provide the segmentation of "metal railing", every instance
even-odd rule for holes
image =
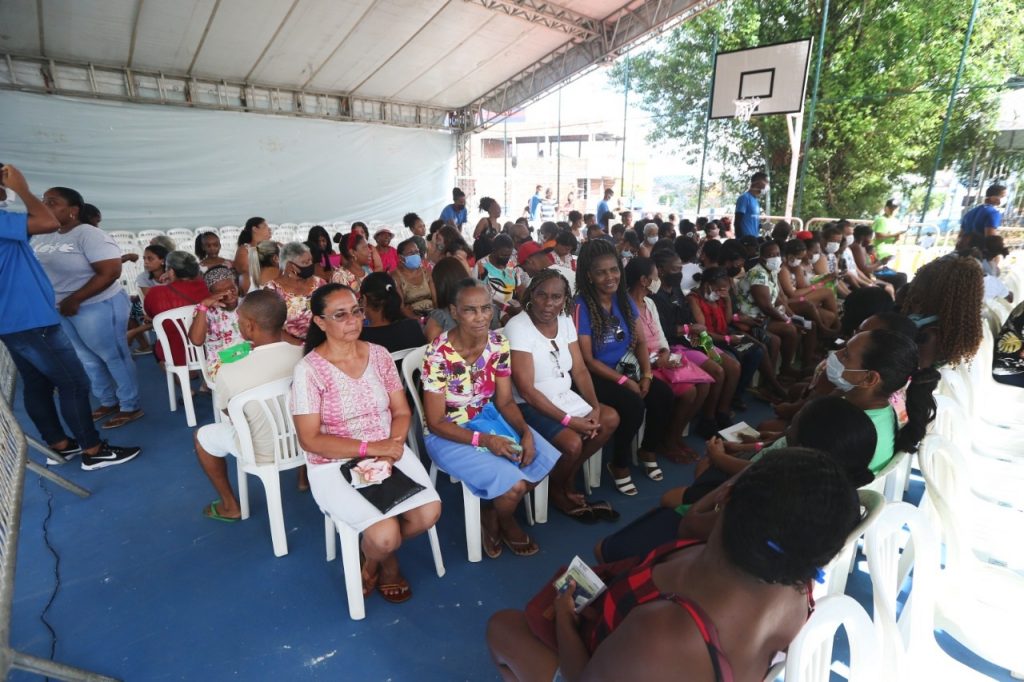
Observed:
[[[794,232],[798,231],[802,231],[805,229],[804,222],[801,218],[793,216],[782,216],[762,215],[760,217],[762,221],[786,221],[792,225]]]

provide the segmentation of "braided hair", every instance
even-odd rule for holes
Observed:
[[[591,321],[592,339],[595,347],[601,345],[606,331],[615,324],[614,316],[608,312],[600,305],[598,292],[590,276],[590,272],[597,260],[609,256],[615,259],[616,265],[622,274],[623,267],[613,244],[603,239],[594,239],[586,242],[581,249],[577,262],[576,281],[576,290],[589,312]],[[630,351],[636,346],[636,318],[625,284],[625,277],[621,274],[617,290],[614,295],[620,310],[630,331]]]
[[[573,302],[572,302],[571,289],[568,280],[557,270],[550,268],[546,268],[532,278],[524,294],[523,299],[524,308],[529,306],[535,291],[543,284],[549,280],[558,278],[565,287],[565,296],[563,309],[563,313],[567,315],[571,315]]]
[[[974,258],[951,254],[928,263],[918,270],[913,280],[908,286],[901,308],[904,314],[911,315],[938,316],[938,321],[933,328],[936,339],[936,362],[956,365],[970,360],[978,350],[982,339],[982,320],[981,311],[984,288],[983,270]]]

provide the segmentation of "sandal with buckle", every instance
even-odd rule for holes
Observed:
[[[404,577],[399,576],[398,581],[391,583],[381,583],[377,584],[376,589],[387,602],[394,604],[402,603],[409,600],[412,595],[409,583]]]
[[[606,468],[612,477],[614,484],[619,492],[628,496],[634,496],[638,494],[638,491],[630,476],[628,475],[622,478],[617,478],[609,463]]]

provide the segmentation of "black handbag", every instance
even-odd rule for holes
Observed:
[[[396,466],[392,465],[391,475],[381,483],[355,488],[362,496],[382,513],[386,513],[396,506],[422,491],[426,488],[414,481]],[[340,468],[341,474],[348,483],[352,483],[352,468],[358,464],[360,460],[353,458],[342,464]]]

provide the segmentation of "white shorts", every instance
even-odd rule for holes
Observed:
[[[237,445],[236,432],[232,424],[226,422],[205,425],[199,428],[196,437],[201,447],[212,456],[223,458],[229,455],[237,455],[238,446]]]

